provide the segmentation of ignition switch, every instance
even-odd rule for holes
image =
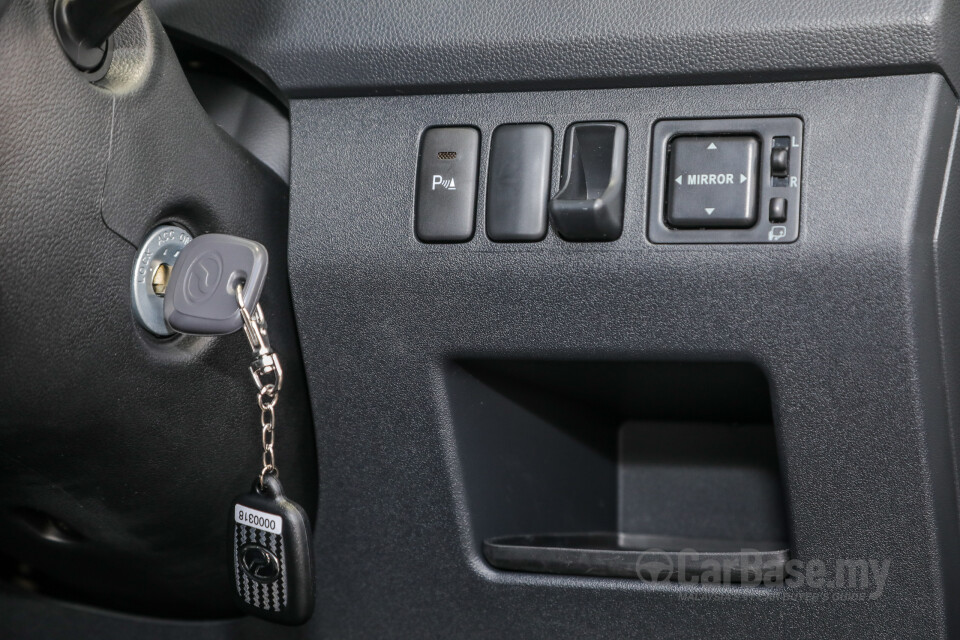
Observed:
[[[134,262],[131,280],[131,298],[135,318],[146,329],[157,336],[164,337],[175,334],[164,321],[163,307],[165,290],[170,271],[181,251],[192,239],[191,235],[182,228],[172,225],[163,225],[153,230],[144,241]]]

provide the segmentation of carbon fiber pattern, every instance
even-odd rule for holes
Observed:
[[[234,564],[235,568],[235,581],[237,592],[241,599],[249,605],[264,610],[278,612],[287,606],[287,585],[285,565],[285,552],[282,535],[271,533],[235,522]],[[276,557],[279,569],[277,577],[269,583],[253,579],[244,569],[241,562],[241,549],[250,542],[267,550]]]

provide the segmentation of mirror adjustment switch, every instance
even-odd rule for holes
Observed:
[[[424,242],[461,242],[469,240],[474,234],[479,138],[479,131],[470,127],[434,127],[424,133],[420,152],[415,219],[415,232],[418,239]]]
[[[803,121],[794,115],[744,118],[660,120],[654,123],[651,144],[648,225],[648,237],[652,242],[669,244],[758,243],[786,244],[799,240],[803,155]]]
[[[747,228],[756,223],[756,180],[759,143],[754,136],[680,136],[670,142],[670,164],[666,218],[669,225],[678,228]]]

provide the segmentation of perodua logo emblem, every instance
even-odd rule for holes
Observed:
[[[214,252],[208,252],[196,258],[189,266],[184,283],[184,293],[187,301],[193,304],[201,304],[211,297],[216,291],[221,279],[223,271],[221,256]]]
[[[242,569],[252,579],[261,583],[270,583],[276,580],[280,574],[279,562],[276,556],[270,551],[255,543],[248,543],[239,549],[239,561]]]

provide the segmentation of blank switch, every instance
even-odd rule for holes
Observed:
[[[494,132],[491,144],[487,193],[486,220],[486,231],[489,238],[495,241],[539,241],[545,237],[547,226],[547,206],[552,148],[552,131],[549,126],[541,124],[500,125]]]

